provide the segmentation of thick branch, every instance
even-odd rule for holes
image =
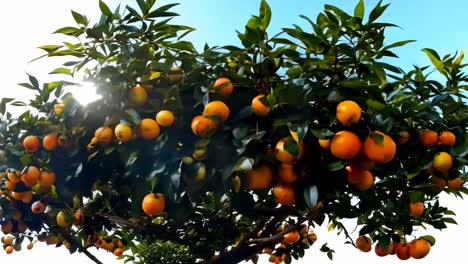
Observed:
[[[71,234],[64,229],[62,228],[57,229],[62,236],[64,238],[72,245],[77,247],[79,252],[81,252],[85,254],[86,256],[97,264],[104,264],[92,254],[84,247],[83,247],[81,243],[76,240]]]

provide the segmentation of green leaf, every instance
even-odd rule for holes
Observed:
[[[173,3],[175,4],[169,4],[162,6],[151,12],[146,15],[147,18],[153,18],[165,16],[168,16],[163,14],[167,13],[165,12],[175,6],[180,5],[177,3]]]
[[[59,34],[72,35],[79,31],[80,30],[79,28],[71,27],[65,27],[61,28],[53,32],[55,34]]]
[[[42,49],[45,51],[49,53],[50,52],[56,51],[57,50],[63,46],[60,45],[43,45],[45,46],[41,46],[37,48]]]
[[[379,2],[370,13],[369,16],[369,23],[373,22],[374,21],[380,17],[384,12],[389,5],[390,4],[387,4],[383,6],[380,4],[382,4],[382,0],[379,1]]]
[[[423,236],[419,237],[419,239],[423,239],[429,242],[431,246],[434,246],[436,241],[434,237],[430,235],[425,235],[427,236]]]
[[[365,7],[364,2],[363,0],[359,0],[359,1],[354,10],[354,17],[361,18],[359,19],[363,19],[365,11]]]
[[[268,27],[271,19],[272,13],[270,7],[266,1],[264,0],[261,1],[260,10],[260,19],[262,20],[262,24],[260,28],[261,30],[265,31]]]
[[[72,75],[72,70],[67,68],[60,67],[55,69],[51,72],[48,74],[59,74]]]
[[[342,161],[335,161],[337,162],[332,162],[326,165],[327,169],[327,170],[332,171],[338,171],[344,168],[345,167],[345,163]]]
[[[313,135],[317,138],[321,139],[325,139],[330,137],[334,135],[335,135],[335,133],[328,129],[324,128],[318,129],[320,128],[311,128],[310,130]]]
[[[459,65],[460,65],[464,57],[464,50],[462,50],[459,56],[453,63],[453,64],[458,66]]]
[[[424,200],[424,193],[422,192],[416,191],[412,191],[410,192],[409,193],[409,198],[411,202],[416,203],[414,202],[419,202]]]
[[[40,91],[40,88],[39,83],[36,77],[33,76],[28,74],[28,77],[32,85],[36,90]]]
[[[299,155],[299,146],[295,140],[291,139],[292,140],[287,140],[284,145],[284,149],[292,155],[296,157]]]
[[[435,67],[440,73],[444,73],[444,66],[439,57],[436,51],[433,50],[428,48],[421,49],[429,58],[432,63]]]
[[[373,99],[369,99],[366,101],[368,106],[373,109],[377,111],[378,112],[380,112],[385,109],[386,105],[376,100]]]
[[[384,138],[385,137],[381,134],[379,133],[375,133],[373,131],[370,135],[371,138],[376,141],[377,144],[383,144]]]
[[[108,17],[112,17],[113,15],[112,11],[109,8],[102,0],[100,0],[99,3],[99,7],[102,13]]]
[[[81,24],[82,25],[87,26],[88,22],[87,18],[83,15],[79,13],[72,10],[72,15],[75,20],[77,24]]]
[[[415,40],[404,40],[406,41],[402,41],[396,42],[394,43],[384,47],[384,49],[389,49],[397,47],[403,46],[409,43],[417,41]]]

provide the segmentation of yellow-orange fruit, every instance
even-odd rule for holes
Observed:
[[[285,243],[289,244],[293,244],[300,240],[300,235],[298,231],[293,231],[291,232],[290,232],[285,235],[284,236],[282,241]]]
[[[278,204],[287,205],[294,205],[296,200],[295,199],[295,192],[291,185],[283,184],[277,184],[273,189],[273,195],[275,199]]]
[[[361,115],[362,110],[360,106],[355,102],[350,100],[345,100],[347,101],[340,102],[337,107],[336,110],[336,117],[343,125],[348,126],[353,125],[359,122]]]
[[[385,248],[378,242],[375,247],[375,251],[376,255],[381,257],[389,255],[393,250],[393,246],[392,244],[388,244],[386,248]]]
[[[451,155],[446,152],[438,152],[434,157],[432,164],[432,167],[436,170],[440,172],[447,172],[452,166],[452,159]]]
[[[372,247],[371,248],[372,243],[371,239],[369,237],[363,236],[361,236],[357,238],[355,243],[357,248],[364,252],[368,252],[371,251]]]
[[[422,202],[414,202],[416,203],[411,202],[409,205],[409,207],[410,215],[414,217],[419,217],[423,214],[424,210],[424,203]]]
[[[120,124],[117,125],[114,130],[115,136],[119,141],[123,142],[127,142],[131,140],[133,132],[132,133],[132,128],[128,125],[120,123]]]
[[[330,150],[330,146],[331,140],[329,139],[319,139],[318,141],[321,148],[325,150]]]
[[[163,213],[165,208],[165,198],[163,194],[159,193],[148,193],[144,198],[142,202],[142,208],[145,213],[151,216],[154,216],[159,215]]]
[[[38,137],[33,135],[29,135],[31,136],[27,136],[23,141],[23,146],[26,152],[31,153],[33,153],[39,150],[40,146],[40,141]]]
[[[352,132],[346,131],[341,131],[336,133],[332,139],[330,144],[330,148],[332,155],[340,159],[352,159],[358,155],[361,149],[362,144],[358,136]]]
[[[144,105],[147,100],[148,96],[146,90],[138,84],[132,88],[131,89],[129,92],[129,100],[131,104],[139,106]]]
[[[218,117],[220,120],[225,121],[228,119],[230,111],[228,106],[224,103],[221,101],[212,101],[206,105],[204,110],[203,112],[203,116],[208,117]]]
[[[183,77],[183,71],[181,67],[177,66],[172,66],[170,70],[174,72],[172,72],[167,74],[168,79],[172,81],[180,81]]]
[[[201,115],[197,115],[199,116],[194,117],[191,123],[191,128],[193,133],[198,136],[203,137],[209,137],[214,134],[217,128],[218,124],[213,120],[209,118],[207,118]]]
[[[138,133],[140,137],[146,140],[150,140],[155,139],[160,135],[160,128],[156,121],[154,119],[146,118],[142,120],[138,126]]]
[[[451,147],[455,145],[456,141],[456,137],[452,132],[448,131],[443,131],[439,136],[438,140],[440,144],[444,146],[448,146]]]
[[[423,239],[419,239],[412,241],[409,245],[409,253],[411,257],[417,259],[421,259],[425,257],[429,252],[430,250],[430,246],[429,242]]]
[[[457,189],[461,187],[463,182],[462,183],[462,179],[459,177],[456,178],[451,180],[450,179],[447,183],[447,186],[451,188]]]
[[[226,98],[227,97],[229,97],[232,93],[234,87],[230,79],[226,78],[218,78],[214,83],[212,90],[217,93],[221,95]]]
[[[266,96],[267,95],[260,94],[253,98],[251,105],[253,113],[258,116],[267,116],[270,110],[270,107],[263,104],[260,100],[262,98]]]
[[[363,148],[364,153],[368,159],[373,161],[377,163],[387,163],[391,161],[394,157],[396,153],[396,145],[391,137],[379,131],[372,132],[383,136],[383,142],[381,143],[378,142],[370,135],[367,137],[364,143]]]
[[[285,183],[292,183],[296,181],[297,181],[298,177],[294,169],[294,165],[286,163],[282,163],[279,168],[278,170],[278,174],[280,178],[281,181]]]
[[[438,136],[437,132],[430,130],[423,130],[421,131],[420,132],[420,140],[421,142],[424,146],[429,147],[436,145],[438,141]]]
[[[174,115],[171,111],[167,110],[161,110],[163,111],[159,111],[156,116],[156,122],[162,127],[168,127],[172,126],[175,120],[175,116]]]
[[[47,135],[43,138],[43,148],[48,151],[53,151],[57,148],[58,144],[58,137],[56,133],[51,133]]]
[[[402,145],[407,143],[409,139],[410,136],[408,132],[406,131],[400,131],[398,134],[397,139],[397,143]]]
[[[255,190],[261,190],[270,188],[272,185],[274,173],[272,169],[268,166],[264,165],[257,168],[256,168],[248,173],[247,172],[246,179],[246,186],[248,189]]]

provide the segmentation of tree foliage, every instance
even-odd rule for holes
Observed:
[[[42,46],[46,57],[66,57],[68,62],[50,72],[63,80],[42,84],[33,76],[20,85],[35,92],[35,98],[26,103],[18,98],[2,98],[0,105],[0,167],[2,171],[0,204],[2,231],[15,237],[14,247],[18,251],[24,238],[68,246],[71,253],[82,251],[98,262],[86,249],[95,246],[124,256],[127,261],[150,263],[180,263],[166,260],[173,257],[193,262],[235,263],[248,259],[255,261],[262,251],[272,255],[271,261],[288,263],[303,256],[316,239],[312,228],[328,219],[330,227],[343,231],[348,242],[362,249],[342,223],[341,219],[356,219],[360,236],[367,236],[384,247],[405,241],[418,226],[431,226],[442,229],[455,222],[452,211],[439,203],[441,191],[459,197],[468,191],[463,185],[466,179],[468,114],[466,100],[467,76],[463,71],[463,54],[441,56],[431,49],[423,49],[433,66],[415,67],[407,72],[390,62],[399,61],[394,49],[410,42],[385,43],[385,30],[397,25],[378,21],[387,7],[379,1],[366,18],[363,1],[359,1],[352,15],[328,4],[315,20],[302,16],[309,25],[306,29],[295,24],[271,37],[267,30],[273,13],[267,3],[262,0],[258,16],[252,16],[238,36],[241,44],[211,47],[207,44],[200,52],[185,38],[194,28],[170,23],[177,14],[170,10],[177,4],[157,6],[154,0],[137,0],[136,7],[127,6],[113,11],[103,2],[98,2],[102,15],[96,24],[83,15],[72,11],[76,25],[60,28],[55,33],[65,35],[63,44]],[[63,90],[78,80],[94,84],[101,99],[84,106]],[[157,207],[149,214],[142,202],[148,193],[154,193],[165,202],[162,214]],[[349,123],[342,121],[340,111],[346,116],[354,110],[337,110],[340,102],[356,102],[359,116]],[[357,136],[357,148],[347,136],[339,144],[342,130]],[[24,113],[13,117],[9,108],[28,105]],[[392,145],[397,147],[388,161],[375,156],[384,155]],[[426,143],[424,133],[435,130],[435,142]],[[159,119],[155,117],[163,109],[172,112],[176,121],[165,115]],[[346,158],[338,153],[353,147],[356,153]],[[411,206],[422,201],[422,211],[417,214]],[[321,249],[331,257],[334,251],[325,244]],[[429,235],[421,237],[432,245],[436,241]],[[220,77],[230,79],[215,85]],[[447,154],[450,160],[436,158]],[[441,75],[433,75],[433,67]],[[34,168],[40,168],[36,178]]]

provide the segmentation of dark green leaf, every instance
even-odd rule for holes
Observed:
[[[102,0],[100,0],[99,3],[99,7],[102,13],[108,17],[112,17],[113,15],[112,11],[109,8]]]
[[[361,18],[359,19],[363,19],[365,11],[365,7],[364,2],[363,0],[359,0],[359,1],[354,10],[354,17]]]

